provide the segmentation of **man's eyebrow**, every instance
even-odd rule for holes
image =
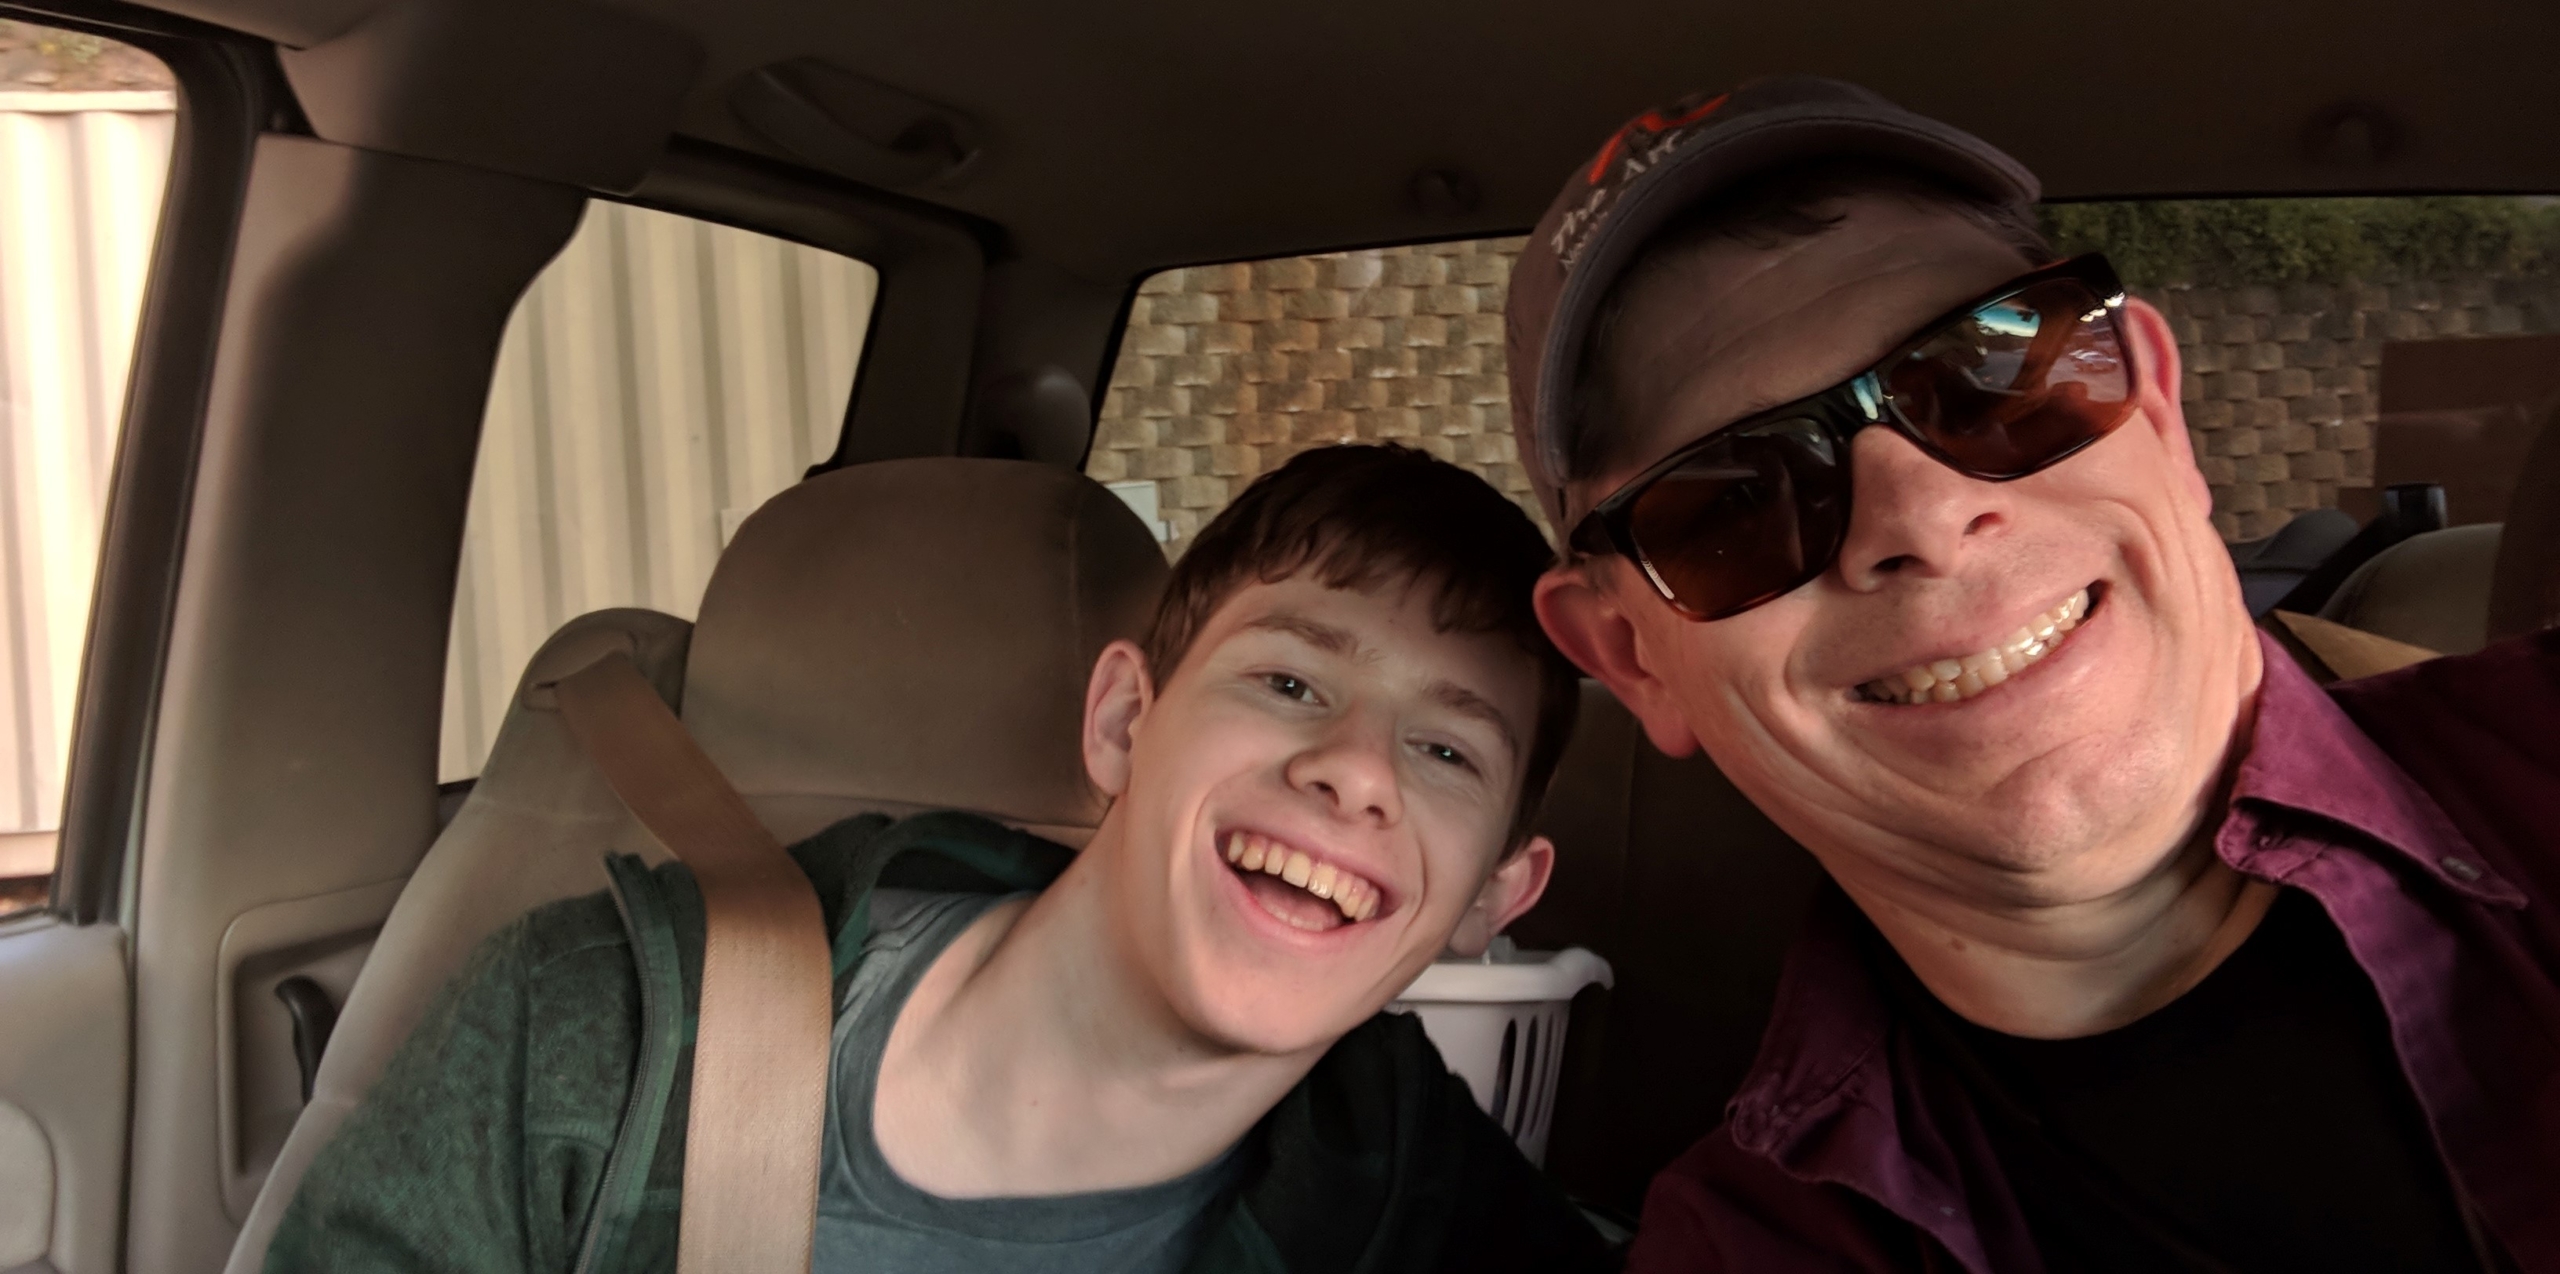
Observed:
[[[1476,692],[1446,679],[1433,681],[1427,692],[1430,699],[1458,713],[1484,721],[1499,733],[1505,745],[1515,757],[1519,752],[1519,742],[1510,722],[1496,706]]]
[[[1323,623],[1304,616],[1284,611],[1262,616],[1246,623],[1243,628],[1248,631],[1272,631],[1294,636],[1327,653],[1348,658],[1357,652],[1359,644],[1355,635],[1346,629]]]

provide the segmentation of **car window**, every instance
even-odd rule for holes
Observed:
[[[596,200],[570,242],[530,288],[506,327],[483,426],[453,613],[440,757],[442,779],[453,782],[480,771],[522,668],[543,640],[568,619],[602,608],[636,605],[691,619],[719,552],[744,516],[835,451],[876,292],[876,273],[866,264],[793,242],[658,211]]]
[[[176,98],[169,71],[148,53],[101,37],[0,19],[0,561],[5,563],[5,613],[0,613],[0,694],[7,733],[0,737],[0,914],[41,904],[54,866],[67,758],[107,496],[122,420],[126,382],[174,136]]]
[[[2455,521],[2502,518],[2493,488],[2464,502],[2464,473],[2498,463],[2430,446],[2377,447],[2386,345],[2560,333],[2560,200],[2503,196],[2104,202],[2047,206],[2042,217],[2058,253],[2105,250],[2134,290],[2169,317],[2185,364],[2181,395],[2218,528],[2228,540],[2263,537],[2304,511],[2335,506],[2368,517],[2376,479],[2451,481]],[[1157,523],[1173,554],[1247,481],[1305,447],[1358,439],[1405,441],[1472,468],[1529,507],[1511,433],[1501,320],[1507,278],[1523,240],[1498,238],[1181,268],[1153,275],[1139,286],[1086,468]]]
[[[2444,484],[2455,523],[2503,521],[2504,491],[2477,485],[2484,469],[2510,468],[2523,457],[2495,458],[2539,418],[2524,409],[2560,390],[2560,377],[2537,387],[2529,377],[2475,376],[2466,395],[2444,396],[2423,381],[2419,358],[2441,344],[2499,340],[2521,363],[2560,369],[2560,346],[2526,339],[2560,333],[2560,201],[2510,197],[2393,197],[2109,202],[2050,206],[2044,220],[2060,251],[2105,250],[2133,292],[2160,306],[2178,339],[2184,371],[2181,395],[2198,463],[2213,493],[2215,522],[2227,539],[2255,539],[2312,509],[2338,507],[2364,519],[2374,512],[2376,483],[2425,481]],[[2513,429],[2438,429],[2423,418],[2443,409],[2513,414]]]
[[[1478,472],[1525,507],[1534,505],[1512,444],[1503,351],[1502,309],[1521,238],[1511,237],[1191,267],[1157,273],[1139,286],[1088,457],[1087,472],[1137,506],[1177,556],[1203,524],[1252,478],[1306,448],[1353,440],[1393,440],[1422,448]]]

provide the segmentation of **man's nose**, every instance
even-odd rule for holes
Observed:
[[[1896,577],[1937,577],[1953,573],[1965,552],[2006,531],[2011,519],[2012,496],[2003,485],[1964,476],[1923,452],[1911,441],[1887,427],[1863,429],[1852,446],[1853,502],[1851,521],[1837,565],[1844,582],[1854,591],[1875,591]]]
[[[1291,758],[1285,775],[1291,787],[1326,802],[1338,816],[1381,827],[1394,825],[1401,818],[1400,791],[1395,761],[1392,726],[1354,714],[1335,720],[1321,737]]]

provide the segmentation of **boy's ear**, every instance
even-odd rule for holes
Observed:
[[[1552,842],[1544,836],[1535,836],[1506,858],[1491,874],[1453,932],[1447,948],[1453,954],[1467,957],[1482,956],[1496,935],[1537,903],[1551,878],[1555,852]]]
[[[1129,786],[1132,748],[1139,723],[1152,703],[1154,691],[1142,651],[1131,641],[1119,640],[1108,645],[1098,657],[1089,682],[1082,734],[1082,749],[1088,776],[1109,798],[1117,799]]]

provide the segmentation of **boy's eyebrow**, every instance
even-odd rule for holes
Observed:
[[[1347,658],[1356,653],[1359,644],[1355,635],[1348,630],[1285,611],[1259,617],[1244,625],[1246,630],[1274,631],[1294,636],[1327,653]]]
[[[1448,680],[1437,680],[1432,683],[1427,692],[1431,699],[1458,713],[1481,720],[1494,728],[1512,755],[1519,755],[1518,741],[1509,721],[1495,705],[1473,690]]]
[[[1327,653],[1348,658],[1359,652],[1358,638],[1348,630],[1284,610],[1256,618],[1242,626],[1248,631],[1270,631],[1292,635]],[[1481,720],[1495,729],[1512,755],[1519,755],[1519,740],[1508,718],[1490,701],[1469,688],[1447,679],[1434,680],[1425,692],[1431,700],[1458,713]]]

